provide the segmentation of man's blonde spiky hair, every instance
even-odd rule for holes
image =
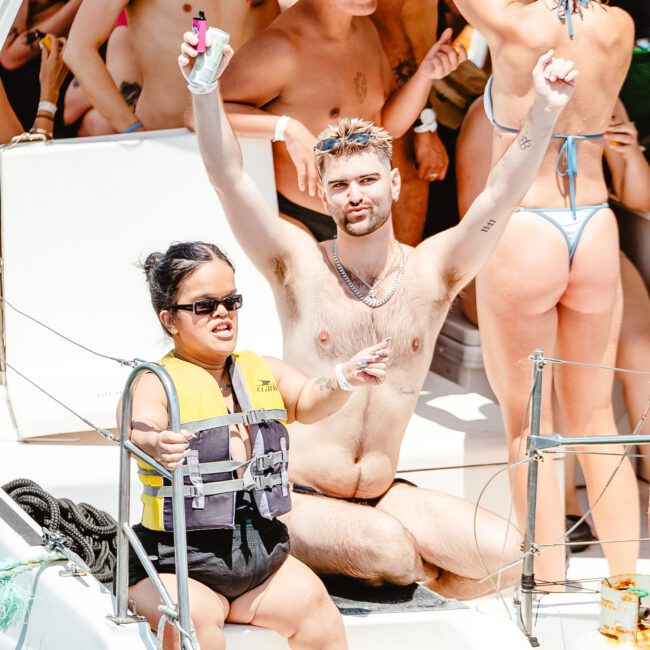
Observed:
[[[392,157],[393,139],[387,131],[371,122],[360,118],[343,118],[335,125],[329,125],[318,135],[317,142],[331,138],[340,139],[340,143],[327,152],[314,149],[316,162],[319,173],[322,177],[328,159],[349,155],[368,150],[373,150],[380,156],[384,156],[390,164]],[[347,141],[348,136],[359,133],[366,133],[372,136],[371,140],[366,144]]]

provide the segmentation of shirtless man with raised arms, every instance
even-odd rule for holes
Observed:
[[[530,390],[529,354],[533,348],[542,348],[548,356],[614,367],[622,310],[617,222],[606,202],[608,194],[602,163],[604,134],[628,68],[633,47],[634,25],[628,13],[595,0],[454,0],[460,12],[486,37],[492,56],[494,83],[485,90],[488,117],[491,108],[493,128],[492,166],[521,135],[519,131],[535,94],[527,71],[539,55],[551,47],[561,56],[572,60],[581,72],[580,84],[568,108],[562,114],[537,177],[522,200],[492,257],[476,279],[477,303],[484,358],[489,379],[503,412],[511,463],[523,454],[522,427]],[[613,372],[566,365],[546,368],[541,433],[553,433],[551,380],[563,415],[564,435],[610,435],[617,431],[612,405]],[[592,514],[600,540],[639,539],[638,492],[632,464],[618,455],[578,455],[591,502],[603,494]],[[564,540],[564,515],[552,462],[540,466],[540,505],[537,510],[537,543],[553,543]],[[603,545],[611,575],[634,572],[639,548],[638,542]],[[536,563],[536,575],[547,581],[564,580],[564,547],[547,547]],[[526,471],[514,473],[515,506],[520,524],[525,520]],[[607,452],[623,453],[622,446]]]
[[[192,96],[198,140],[206,168],[239,243],[271,284],[284,333],[284,358],[305,372],[318,374],[367,342],[392,336],[390,370],[387,381],[372,392],[357,389],[340,413],[311,426],[293,426],[290,473],[294,486],[294,508],[288,520],[294,554],[320,573],[349,575],[375,583],[407,584],[417,580],[445,595],[468,598],[490,589],[478,579],[519,553],[515,533],[508,535],[506,521],[485,511],[478,511],[477,531],[485,566],[476,552],[472,532],[474,506],[455,497],[395,481],[399,448],[429,367],[435,341],[453,298],[486,261],[502,234],[510,214],[530,184],[543,157],[555,120],[572,93],[576,72],[547,53],[535,67],[536,100],[524,128],[531,145],[522,148],[516,142],[500,162],[462,223],[412,248],[398,244],[392,235],[391,204],[399,198],[400,176],[390,165],[391,138],[384,130],[356,118],[328,128],[316,145],[320,199],[337,224],[337,240],[317,244],[310,235],[277,217],[244,170],[239,146],[227,119],[218,92]],[[196,38],[187,32],[179,63],[186,78],[190,72]],[[502,553],[506,536],[510,543]],[[515,568],[505,579],[514,578]]]
[[[265,31],[249,41],[236,54],[222,81],[222,91],[225,101],[237,104],[227,107],[233,125],[238,135],[283,140],[274,144],[274,163],[280,213],[312,232],[319,241],[331,239],[337,230],[330,217],[324,214],[322,204],[316,193],[317,177],[312,151],[316,133],[340,118],[356,116],[371,120],[387,129],[396,138],[411,127],[422,109],[430,92],[432,80],[444,77],[467,57],[463,49],[456,53],[448,42],[450,33],[444,35],[434,46],[420,54],[423,58],[418,66],[414,66],[411,78],[398,89],[376,29],[369,17],[377,5],[377,0],[301,0],[286,11]]]
[[[90,101],[117,132],[164,129],[182,127],[184,112],[189,103],[181,81],[174,72],[176,49],[170,46],[176,42],[177,35],[186,29],[200,9],[204,10],[209,25],[218,25],[231,34],[231,44],[236,49],[252,36],[265,28],[279,13],[278,0],[207,0],[183,2],[179,0],[84,0],[73,23],[64,55],[64,60],[79,82]],[[99,48],[108,38],[123,8],[127,13],[129,35],[143,79],[142,91],[134,112],[114,82],[98,52]],[[122,85],[132,89],[134,80],[126,80]]]

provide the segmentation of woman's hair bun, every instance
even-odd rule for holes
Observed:
[[[164,254],[160,252],[154,252],[149,254],[142,265],[145,274],[148,281],[151,279],[152,274],[155,267],[163,258]]]

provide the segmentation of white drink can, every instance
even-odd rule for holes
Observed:
[[[230,34],[215,27],[209,27],[206,32],[206,40],[211,43],[205,53],[198,55],[196,61],[188,79],[191,84],[203,87],[208,87],[214,82],[223,54],[224,47],[229,43],[230,38]]]

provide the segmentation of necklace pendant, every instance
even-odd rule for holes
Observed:
[[[373,287],[369,292],[369,296],[372,300],[373,302],[376,300],[377,294],[376,290]]]

